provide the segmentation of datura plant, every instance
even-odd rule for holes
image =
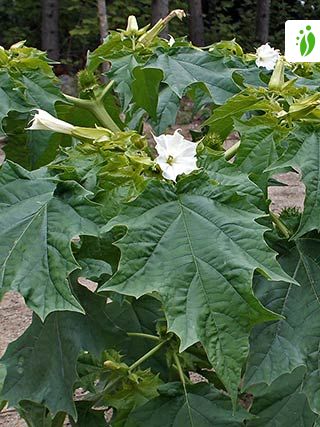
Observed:
[[[75,427],[121,427],[320,427],[320,64],[291,64],[271,45],[260,46],[254,53],[245,53],[235,40],[223,41],[201,49],[182,38],[166,40],[158,36],[171,19],[184,19],[184,11],[176,10],[152,27],[140,28],[135,17],[129,17],[127,29],[111,31],[102,45],[88,54],[87,67],[78,74],[79,96],[63,95],[45,54],[18,42],[8,50],[0,48],[0,72],[1,92],[0,127],[6,159],[0,170],[0,296],[10,291],[19,292],[34,315],[23,335],[9,345],[0,362],[0,408],[14,407],[30,427],[62,427],[67,420]],[[305,186],[304,208],[273,211],[269,198],[270,187],[283,185],[278,173],[297,173]],[[187,125],[179,126],[186,99],[193,109]],[[108,70],[101,80],[101,66],[108,62]],[[191,115],[200,126],[193,128]]]

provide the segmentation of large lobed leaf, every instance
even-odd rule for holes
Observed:
[[[180,99],[185,93],[187,88],[196,83],[200,83],[206,87],[215,103],[220,104],[224,103],[230,97],[239,92],[239,87],[234,81],[232,77],[235,68],[229,68],[222,56],[218,56],[192,48],[183,47],[164,54],[159,50],[154,57],[151,58],[145,67],[148,68],[157,68],[163,71],[164,76],[163,80]]]
[[[269,111],[273,105],[261,94],[258,94],[257,91],[251,91],[247,90],[235,95],[227,100],[226,103],[220,106],[214,110],[212,116],[203,124],[210,126],[210,130],[221,136],[224,141],[233,129],[234,119],[241,119],[245,114],[246,116],[252,111]]]
[[[81,234],[98,235],[98,227],[94,221],[97,214],[97,207],[86,198],[90,194],[74,182],[67,182],[63,184],[48,178],[45,170],[40,169],[34,172],[29,172],[11,162],[7,162],[1,169],[0,174],[0,274],[0,286],[4,292],[11,290],[18,290],[25,299],[29,307],[43,319],[52,311],[61,310],[83,311],[80,304],[71,292],[66,279],[72,270],[79,268],[72,254],[71,247],[71,239]]]
[[[320,126],[300,125],[294,128],[286,140],[288,148],[281,158],[274,164],[270,166],[269,171],[283,170],[291,167],[301,172],[302,180],[306,187],[306,198],[299,228],[295,236],[297,238],[302,236],[308,232],[314,230],[320,231]]]
[[[305,367],[306,373],[301,383],[301,390],[307,394],[312,410],[320,414],[320,392],[319,369],[320,355],[319,351],[320,345],[320,305],[319,301],[320,291],[320,238],[302,238],[297,240],[290,250],[281,257],[282,267],[300,284],[300,288],[290,283],[267,283],[263,280],[259,281],[257,289],[258,294],[263,303],[270,309],[279,313],[285,318],[277,322],[257,326],[254,330],[251,338],[250,353],[245,378],[245,388],[249,388],[255,384],[263,383],[270,384],[279,378],[282,374],[289,373],[301,366]]]
[[[316,427],[318,416],[312,412],[305,395],[301,390],[301,384],[304,374],[304,370],[301,366],[291,373],[283,375],[276,380],[269,386],[258,386],[253,389],[254,397],[254,401],[251,410],[252,414],[256,415],[255,419],[249,421],[247,427]]]
[[[258,269],[273,280],[290,280],[277,264],[274,253],[263,240],[264,228],[254,221],[262,214],[242,197],[237,196],[231,187],[212,185],[205,173],[181,180],[176,187],[169,184],[158,182],[151,183],[142,195],[124,209],[121,215],[114,219],[108,226],[125,225],[128,229],[127,235],[117,243],[122,253],[119,270],[100,290],[112,290],[137,297],[155,291],[161,295],[170,331],[174,332],[181,338],[181,351],[199,341],[203,344],[216,371],[235,401],[243,362],[248,352],[248,334],[254,324],[278,318],[275,314],[265,309],[254,296],[251,286],[253,272]]]
[[[73,398],[73,386],[77,378],[76,363],[80,350],[90,351],[98,357],[105,348],[112,348],[125,339],[126,335],[115,323],[109,313],[109,305],[105,303],[105,299],[95,295],[83,288],[82,293],[82,302],[86,309],[86,316],[79,313],[61,312],[52,313],[43,324],[38,317],[34,316],[32,324],[20,338],[9,346],[1,361],[7,368],[7,375],[2,392],[3,396],[13,407],[23,400],[30,400],[46,405],[54,415],[61,411],[66,412],[76,418],[76,413]]]
[[[161,395],[134,411],[128,418],[125,427],[192,427],[196,426],[207,427],[239,427],[244,426],[244,421],[253,418],[250,414],[243,409],[239,409],[235,412],[232,411],[232,407],[229,399],[211,386],[207,384],[197,384],[188,386],[185,391],[180,383],[169,383],[160,388]]]
[[[77,415],[76,409],[73,399],[74,386],[78,377],[76,368],[79,351],[87,351],[96,357],[100,357],[103,351],[109,349],[119,350],[123,355],[125,361],[131,364],[149,350],[153,345],[138,338],[127,337],[127,330],[138,332],[155,334],[156,321],[161,315],[158,302],[150,297],[145,297],[131,303],[125,301],[121,304],[114,302],[106,304],[106,299],[89,291],[84,287],[74,284],[74,289],[85,311],[85,315],[78,313],[65,311],[52,313],[47,317],[43,324],[35,314],[32,323],[22,336],[8,346],[7,350],[1,361],[0,367],[6,368],[7,373],[1,395],[12,406],[18,406],[24,400],[31,400],[48,408],[53,415],[59,412],[66,412],[76,419]],[[157,371],[163,371],[164,361],[160,359],[161,355],[151,359],[147,363]],[[80,404],[78,408],[81,422],[85,418],[84,407]],[[92,412],[92,417],[102,418],[100,413]]]

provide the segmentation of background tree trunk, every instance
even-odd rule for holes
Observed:
[[[268,42],[269,36],[269,30],[270,12],[271,0],[257,0],[256,24],[256,38],[259,43],[264,44]]]
[[[99,27],[100,33],[100,38],[101,44],[103,41],[106,37],[108,33],[108,23],[107,14],[106,1],[104,0],[98,0],[97,6],[98,8]]]
[[[193,44],[197,46],[204,46],[204,28],[202,8],[202,0],[189,0],[189,5],[190,17],[189,26],[190,38]]]
[[[99,22],[100,40],[102,44],[104,40],[105,39],[108,33],[108,23],[107,12],[106,1],[104,0],[97,0],[98,14]],[[109,67],[107,63],[102,63],[102,72],[105,73],[109,70]],[[107,80],[105,76],[101,76],[101,79],[102,83],[106,83]]]
[[[169,0],[152,0],[152,25],[156,24],[160,19],[166,17],[169,13]],[[161,38],[162,37],[168,38],[168,28],[165,28],[160,34]]]
[[[55,60],[59,60],[60,55],[59,40],[59,0],[42,0],[42,12],[41,35],[41,44],[42,50],[47,51],[49,58]]]

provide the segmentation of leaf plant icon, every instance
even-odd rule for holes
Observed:
[[[315,46],[316,40],[314,33],[311,31],[311,27],[312,26],[308,25],[306,27],[307,33],[304,34],[304,30],[300,30],[299,32],[302,36],[301,41],[299,35],[297,38],[297,46],[299,43],[300,47],[300,52],[303,57],[308,56],[313,50]],[[299,42],[300,39],[300,44]]]

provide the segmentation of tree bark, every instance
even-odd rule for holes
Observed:
[[[204,46],[204,26],[203,19],[202,4],[202,0],[189,0],[189,9],[190,15],[189,28],[190,38],[193,44],[197,46]]]
[[[269,30],[270,12],[271,0],[257,0],[256,23],[256,38],[259,43],[264,44],[268,42],[269,36]]]
[[[42,49],[46,51],[49,58],[55,60],[59,60],[60,55],[59,38],[59,0],[42,0],[42,14],[41,37],[41,41]]]
[[[152,25],[154,25],[162,18],[166,17],[169,13],[169,0],[152,0]],[[165,28],[160,34],[161,37],[167,38],[168,36],[168,28]]]
[[[100,31],[100,39],[101,43],[103,42],[106,37],[108,33],[108,23],[107,14],[106,1],[104,0],[98,0],[97,6],[98,6],[99,29]]]
[[[98,14],[99,22],[100,40],[102,44],[104,40],[107,36],[108,32],[108,23],[107,12],[106,1],[104,0],[97,0]],[[109,67],[108,63],[104,62],[106,63],[102,63],[102,72],[103,74],[109,71]],[[104,83],[107,81],[106,76],[102,75],[101,78],[101,82]]]

